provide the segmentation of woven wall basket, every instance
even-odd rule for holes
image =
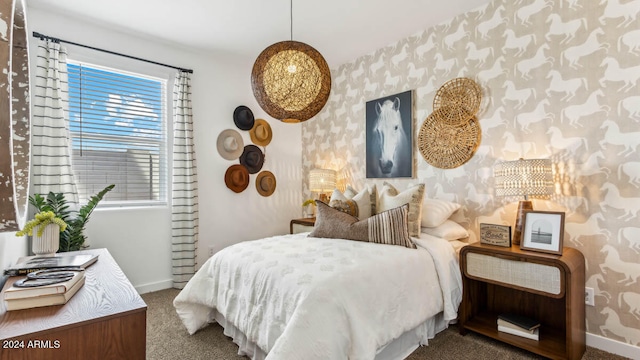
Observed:
[[[463,109],[471,116],[475,115],[479,110],[482,98],[482,94],[481,89],[477,83],[473,80],[468,78],[456,78],[448,81],[440,87],[435,96],[433,104],[434,111],[447,106],[453,109]],[[460,125],[467,121],[464,116],[449,116],[441,118],[448,124],[453,125]]]
[[[272,45],[263,50],[254,63],[251,78],[253,93],[258,103],[264,111],[274,118],[286,122],[299,122],[308,120],[319,112],[327,102],[330,93],[331,83],[331,77],[330,70],[325,60],[319,52],[312,47],[304,43],[293,41],[283,41]]]
[[[418,146],[421,153],[426,162],[433,166],[444,169],[450,169],[455,168],[464,164],[472,157],[480,143],[481,135],[481,131],[478,120],[473,116],[464,124],[456,126],[446,124],[440,121],[442,109],[438,109],[428,116],[421,126],[418,136]]]

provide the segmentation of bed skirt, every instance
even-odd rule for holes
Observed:
[[[374,360],[401,360],[407,357],[421,345],[428,345],[428,340],[433,338],[438,333],[446,329],[450,322],[445,320],[442,311],[413,329],[406,332],[390,343],[378,350]],[[216,309],[212,310],[213,319],[223,327],[225,336],[230,337],[234,343],[238,345],[238,355],[245,355],[254,360],[264,360],[267,354],[254,343],[248,340],[245,335],[230,322],[227,321]]]

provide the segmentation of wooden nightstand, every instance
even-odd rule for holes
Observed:
[[[572,248],[564,247],[562,256],[520,250],[516,245],[509,248],[476,243],[461,248],[460,261],[463,283],[463,299],[459,309],[460,333],[464,334],[470,330],[552,359],[580,359],[585,351],[585,262],[583,254]],[[497,331],[497,316],[502,313],[515,313],[540,321],[539,341]]]
[[[312,217],[313,218],[305,218],[295,219],[291,220],[290,225],[290,234],[292,234],[311,231],[314,227],[316,218]]]

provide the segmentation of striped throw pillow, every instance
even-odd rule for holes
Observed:
[[[394,245],[404,246],[408,248],[416,249],[415,244],[411,240],[408,229],[408,216],[409,208],[408,204],[388,210],[368,218],[360,220],[356,217],[333,208],[322,202],[316,201],[317,207],[316,222],[313,230],[308,236],[313,237],[344,239]]]

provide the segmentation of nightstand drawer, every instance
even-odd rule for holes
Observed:
[[[561,272],[559,268],[554,266],[525,261],[521,261],[517,259],[511,260],[507,258],[487,255],[471,252],[466,253],[466,267],[465,272],[470,277],[489,280],[495,282],[543,292],[547,293],[553,296],[559,296],[564,293],[563,284],[561,280]]]

